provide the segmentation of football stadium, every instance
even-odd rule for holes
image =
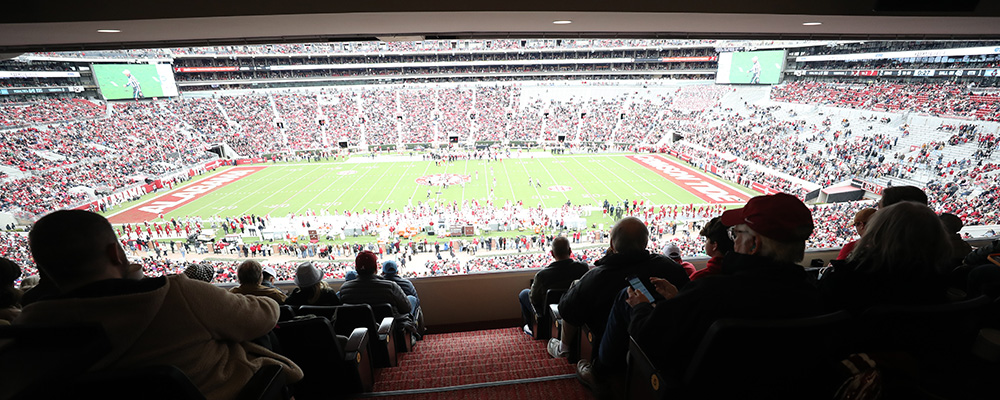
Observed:
[[[769,2],[738,17],[741,8],[594,10],[562,5],[574,13],[519,11],[375,9],[371,10],[269,9],[181,11],[111,10],[110,5],[79,13],[18,8],[0,24],[0,236],[0,373],[12,378],[0,398],[61,398],[89,389],[112,398],[325,398],[476,399],[848,398],[993,399],[1000,367],[1000,152],[1000,9],[978,2],[923,8],[886,1],[852,1],[847,14],[819,5],[786,8]],[[246,27],[269,21],[259,32]]]

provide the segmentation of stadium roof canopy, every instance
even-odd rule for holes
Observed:
[[[987,0],[837,0],[815,1],[789,0],[709,0],[691,1],[639,0],[617,1],[595,0],[513,0],[491,1],[443,0],[402,1],[394,0],[362,1],[301,0],[287,1],[259,0],[185,0],[159,1],[110,0],[88,1],[52,0],[8,0],[0,17],[0,53],[121,48],[177,47],[231,44],[355,40],[403,36],[437,39],[462,38],[617,37],[780,39],[931,39],[1000,38],[1000,2]],[[120,30],[116,33],[101,33],[97,30]],[[572,24],[553,24],[566,19]],[[818,22],[822,25],[802,25]]]

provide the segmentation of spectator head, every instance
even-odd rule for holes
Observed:
[[[887,207],[902,201],[911,201],[920,203],[926,205],[928,204],[928,197],[924,191],[914,186],[893,186],[883,190],[882,198],[879,203],[879,208]]]
[[[273,267],[269,266],[263,266],[262,268],[263,280],[273,282],[277,274],[276,271]]]
[[[664,247],[663,252],[664,255],[676,261],[681,261],[681,253],[679,248],[676,243],[670,242]]]
[[[572,253],[569,240],[566,237],[561,236],[555,237],[552,242],[552,248],[550,253],[554,259],[558,260],[562,260],[566,259],[570,257]]]
[[[705,245],[705,253],[711,257],[722,256],[733,250],[733,241],[730,239],[727,231],[728,227],[721,223],[721,217],[714,217],[702,228],[699,234],[706,238]]]
[[[237,267],[237,275],[240,285],[259,285],[262,283],[263,275],[262,267],[260,263],[254,260],[246,260]]]
[[[939,216],[942,223],[945,228],[947,233],[952,234],[957,234],[961,230],[964,224],[959,216],[949,213],[944,213]]]
[[[644,250],[648,243],[649,231],[645,224],[637,218],[633,217],[628,217],[621,219],[610,231],[611,249],[616,253],[625,253]]]
[[[378,269],[377,256],[371,251],[366,250],[359,253],[356,258],[355,264],[355,268],[359,276],[370,276],[376,274]]]
[[[868,223],[872,216],[877,210],[873,208],[863,208],[856,213],[853,220],[853,225],[857,230],[859,235],[864,235],[865,229]]]
[[[298,265],[295,275],[294,282],[298,287],[303,288],[314,286],[322,281],[323,274],[310,262],[305,262]]]
[[[11,287],[12,289],[14,281],[22,275],[22,270],[16,263],[6,258],[0,257],[0,287],[4,288]]]
[[[398,264],[393,260],[386,260],[382,265],[383,275],[396,275],[398,272]]]
[[[212,266],[207,264],[191,263],[185,269],[183,273],[189,278],[206,282],[211,283],[214,279],[216,272]]]
[[[50,213],[37,221],[29,234],[29,246],[36,264],[51,282],[63,293],[92,282],[107,279],[123,279],[130,273],[128,259],[109,222],[104,217],[88,211],[78,210],[61,210]]]
[[[352,270],[351,271],[347,271],[344,278],[345,282],[350,281],[351,281],[357,278],[357,272]]]
[[[813,232],[813,224],[811,212],[805,204],[794,196],[784,193],[770,195],[758,196],[749,200],[743,208],[725,211],[721,217],[721,222],[729,228],[730,237],[734,243],[734,251],[738,253],[762,256],[778,262],[793,263],[801,261],[804,255],[805,242]]]
[[[948,265],[952,252],[951,245],[944,227],[939,217],[927,206],[918,202],[905,201],[879,209],[868,223],[865,234],[858,242],[848,261],[858,261],[858,270],[876,274],[885,274],[900,278],[933,275],[941,273]]]

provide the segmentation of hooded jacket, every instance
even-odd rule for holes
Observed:
[[[112,346],[110,353],[97,363],[91,370],[121,369],[152,365],[172,365],[184,372],[195,386],[209,399],[233,399],[257,370],[265,364],[282,364],[289,383],[301,380],[303,371],[288,359],[249,341],[267,334],[275,325],[279,315],[277,302],[265,297],[232,294],[223,289],[204,282],[192,280],[182,274],[141,280],[112,279],[92,283],[67,294],[30,304],[13,323],[18,325],[47,324],[99,323],[104,329]]]

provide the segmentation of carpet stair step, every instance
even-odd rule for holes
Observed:
[[[386,380],[407,379],[421,376],[425,372],[432,372],[436,375],[446,376],[465,375],[472,375],[520,369],[559,369],[564,370],[568,373],[574,370],[569,364],[556,365],[546,364],[499,364],[491,362],[487,363],[481,362],[477,364],[459,365],[442,365],[432,366],[426,365],[419,369],[413,368],[404,369],[398,368],[389,368],[384,371],[380,378]]]
[[[515,363],[523,365],[533,364],[540,365],[569,365],[565,359],[539,359],[536,357],[506,357],[484,358],[480,356],[474,356],[457,359],[450,358],[428,359],[404,359],[399,362],[398,368],[420,367],[431,368],[441,366],[452,366],[459,365],[464,366],[485,364],[489,363],[498,364],[508,364]]]
[[[388,380],[383,378],[375,384],[375,391],[402,390],[443,387],[510,380],[534,378],[566,374],[566,368],[560,367],[544,367],[542,368],[521,369],[509,371],[497,371],[472,374],[450,376],[446,375],[439,375],[437,371],[431,370],[415,370],[409,371],[412,377],[407,379]]]

